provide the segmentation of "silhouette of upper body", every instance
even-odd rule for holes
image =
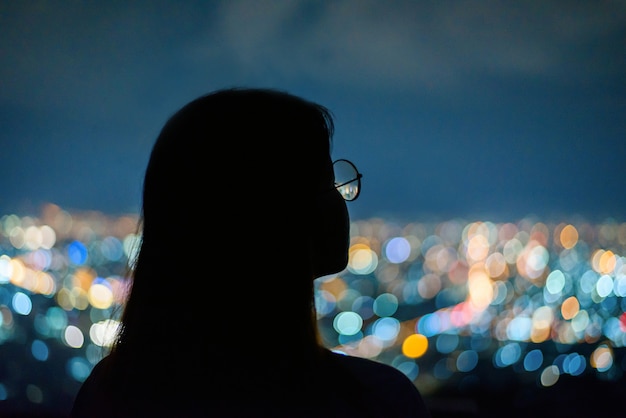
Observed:
[[[230,88],[209,93],[186,104],[166,121],[152,149],[144,177],[139,233],[142,238],[129,274],[129,287],[114,342],[79,389],[70,418],[135,417],[430,417],[422,396],[412,381],[398,369],[374,360],[339,354],[325,347],[317,329],[314,279],[345,271],[350,243],[350,221],[346,201],[357,198],[362,177],[352,162],[331,159],[334,122],[327,108],[286,92],[272,89]]]

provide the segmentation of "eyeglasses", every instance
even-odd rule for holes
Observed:
[[[335,179],[335,187],[346,201],[352,201],[357,199],[360,193],[362,174],[358,172],[356,166],[351,162],[345,159],[338,159],[333,162],[333,167]]]

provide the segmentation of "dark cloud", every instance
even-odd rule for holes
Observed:
[[[309,79],[357,87],[396,86],[415,88],[452,83],[459,87],[468,75],[556,78],[566,76],[581,79],[623,75],[625,70],[623,36],[626,32],[626,1],[589,2],[411,1],[388,2],[351,0],[331,2],[247,1],[201,2],[5,2],[0,20],[4,66],[0,69],[0,75],[6,83],[0,98],[28,104],[42,100],[48,105],[67,94],[72,100],[85,101],[94,95],[100,98],[103,85],[113,95],[136,91],[147,80],[164,81],[170,69],[184,71],[202,66],[222,83],[230,77],[259,77],[259,83],[270,74],[298,81]],[[123,97],[113,96],[110,107]]]

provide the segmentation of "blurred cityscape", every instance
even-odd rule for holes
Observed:
[[[623,374],[626,369],[626,224],[610,219],[595,225],[579,218],[552,222],[526,218],[505,223],[457,219],[429,223],[377,218],[353,221],[351,231],[352,240],[348,268],[341,273],[316,280],[316,304],[321,333],[328,348],[351,355],[365,357],[393,365],[413,380],[435,411],[453,408],[445,402],[453,398],[461,413],[471,414],[511,403],[521,409],[556,403],[554,396],[570,396],[599,411],[604,405],[620,405],[622,400],[612,394],[626,394]],[[0,216],[0,412],[30,413],[34,416],[62,416],[66,414],[79,387],[110,342],[126,283],[126,269],[138,241],[136,215],[113,217],[97,212],[71,213],[51,203],[37,217],[6,214]],[[601,388],[606,398],[583,391],[590,386]],[[557,388],[569,388],[581,381],[582,391],[557,392]]]

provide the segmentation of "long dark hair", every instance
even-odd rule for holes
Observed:
[[[314,208],[311,201],[320,173],[329,157],[334,127],[332,115],[325,107],[281,91],[268,89],[231,88],[214,92],[191,101],[169,119],[156,139],[145,174],[140,229],[142,240],[132,271],[132,285],[122,313],[119,331],[111,351],[126,371],[145,369],[166,357],[173,362],[173,373],[195,372],[181,364],[195,357],[197,372],[205,366],[219,369],[220,362],[231,371],[236,365],[215,357],[228,350],[235,359],[248,352],[267,359],[278,347],[282,357],[315,355],[318,345],[314,306],[309,237]]]

